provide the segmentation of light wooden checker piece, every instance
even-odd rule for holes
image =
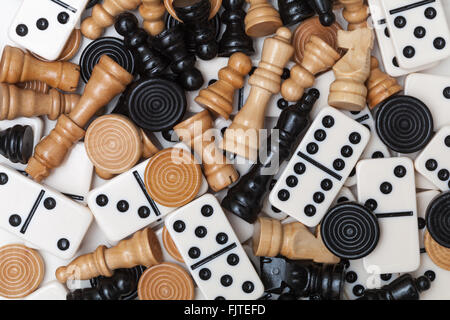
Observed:
[[[440,245],[432,238],[428,231],[425,233],[424,240],[425,248],[428,255],[435,264],[439,267],[445,270],[450,271],[450,249]]]

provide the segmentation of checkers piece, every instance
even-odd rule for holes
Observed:
[[[434,240],[428,231],[425,233],[424,240],[425,250],[432,261],[439,267],[445,270],[450,271],[450,249],[440,245]]]
[[[184,261],[168,231],[166,227],[164,225],[162,233],[162,237],[163,245],[169,255],[176,260],[182,263],[184,263]]]
[[[450,191],[438,195],[436,198],[435,197],[432,201],[428,206],[426,212],[426,221],[427,229],[430,235],[438,244],[442,246],[450,249]]]

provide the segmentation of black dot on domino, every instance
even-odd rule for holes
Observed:
[[[222,232],[220,233],[218,233],[216,237],[216,242],[221,245],[226,244],[228,242],[228,238],[227,234],[226,234]]]
[[[399,16],[394,19],[394,24],[397,28],[401,28],[405,27],[407,23],[406,19],[402,16]]]
[[[219,296],[214,299],[216,300],[224,300],[226,299],[222,296]]]
[[[328,115],[326,116],[322,119],[322,123],[325,128],[330,128],[334,125],[335,121],[333,117]]]
[[[36,25],[37,28],[42,31],[47,29],[49,27],[49,23],[47,19],[43,18],[41,18],[37,20]]]
[[[174,230],[179,233],[183,232],[185,230],[186,226],[184,222],[180,220],[178,220],[174,222],[173,227]]]
[[[18,26],[17,24],[16,31],[17,35],[21,36],[22,37],[27,35],[28,33],[28,27],[24,24],[19,24]]]
[[[103,207],[107,205],[109,200],[107,196],[103,194],[101,194],[96,197],[96,202],[98,206]]]
[[[221,284],[225,287],[227,287],[231,286],[233,282],[233,278],[229,275],[226,275],[222,276],[220,280]]]
[[[242,290],[246,293],[250,293],[254,291],[255,286],[254,285],[251,281],[245,281],[242,286]]]
[[[384,194],[389,194],[391,193],[393,188],[391,183],[387,182],[383,182],[380,186],[380,191]]]
[[[318,152],[319,148],[317,144],[313,142],[312,142],[307,145],[306,150],[309,154],[316,154]]]
[[[239,262],[239,260],[240,260],[238,255],[234,254],[229,254],[231,255],[228,255],[227,259],[227,263],[232,266],[236,266]]]
[[[445,145],[450,148],[450,134],[448,137],[447,135],[444,141]],[[1,175],[0,178],[1,180]],[[0,183],[1,184],[2,184],[4,183]]]
[[[306,167],[304,163],[299,162],[294,165],[294,172],[299,175],[303,174],[306,170]]]
[[[325,179],[321,181],[321,188],[325,191],[330,191],[333,186],[333,184],[331,180],[329,179]]]
[[[70,246],[70,244],[69,240],[65,238],[62,238],[58,240],[57,245],[58,249],[62,251],[63,251],[67,250]]]
[[[141,206],[138,210],[138,215],[139,217],[144,219],[148,217],[149,216],[151,212],[149,208],[146,206]]]
[[[351,171],[349,177],[353,177],[356,173],[356,168],[354,167]]]
[[[428,19],[434,19],[436,17],[437,13],[435,9],[431,7],[428,7],[424,12],[425,17]]]
[[[425,37],[426,33],[426,32],[425,28],[424,28],[420,26],[415,28],[414,33],[415,37],[420,39],[424,37]]]
[[[353,152],[353,150],[350,146],[346,145],[341,148],[341,154],[342,156],[347,158],[352,156]]]
[[[314,136],[316,140],[321,142],[321,141],[325,140],[326,136],[326,132],[324,130],[320,129],[315,131]]]
[[[309,217],[311,217],[315,215],[316,211],[316,210],[315,206],[311,205],[307,205],[306,207],[305,205],[304,211],[305,215]]]
[[[188,254],[190,258],[195,259],[199,257],[201,253],[200,249],[197,247],[192,247],[188,250]]]
[[[8,181],[8,175],[4,173],[0,173],[0,185],[5,185]]]
[[[129,203],[125,200],[120,200],[117,204],[116,206],[118,211],[121,212],[126,212],[129,208]]]
[[[358,144],[361,140],[361,136],[360,134],[356,132],[352,132],[349,137],[349,141],[353,144]]]
[[[358,277],[356,273],[354,271],[351,271],[347,272],[345,277],[345,281],[349,283],[353,283],[357,281]]]
[[[340,159],[337,159],[333,161],[333,168],[338,171],[340,171],[344,169],[345,168],[345,164],[344,160]]]
[[[433,159],[428,159],[425,164],[426,169],[429,171],[433,171],[437,169],[438,165],[437,161]]]
[[[383,281],[388,281],[392,278],[392,274],[388,273],[386,274],[381,274],[380,277]]]
[[[57,17],[58,22],[61,24],[66,24],[69,20],[70,17],[68,13],[66,12],[60,12]]]
[[[289,187],[293,188],[294,187],[298,184],[298,178],[292,175],[286,178],[286,183]]]
[[[399,178],[401,178],[405,176],[407,172],[406,168],[403,166],[399,165],[394,168],[394,175]]]
[[[445,48],[446,44],[446,43],[445,39],[441,37],[437,37],[435,40],[434,38],[433,45],[436,49],[441,50]]]
[[[325,199],[325,195],[321,192],[315,192],[313,196],[313,199],[315,203],[322,203]]]
[[[445,87],[447,88],[444,88],[443,92],[443,96],[447,99],[450,99],[450,87]]]
[[[283,201],[287,201],[289,199],[290,195],[291,194],[287,191],[288,190],[282,189],[278,192],[278,196],[279,200]]]
[[[20,225],[21,223],[21,217],[19,215],[15,214],[14,214],[10,216],[9,220],[9,224],[14,227],[16,227]]]
[[[410,46],[406,46],[403,50],[403,53],[404,57],[409,58],[413,58],[415,55],[415,51],[414,47]]]
[[[54,198],[50,197],[49,197],[44,200],[44,206],[47,210],[51,210],[55,208],[56,204],[56,200]]]
[[[380,158],[384,158],[384,154],[380,151],[377,151],[373,153],[371,157],[373,159]]]
[[[279,109],[283,110],[288,107],[288,103],[285,99],[281,98],[277,101],[277,105]]]
[[[204,280],[205,281],[210,279],[211,277],[211,271],[207,268],[203,268],[199,271],[199,275],[200,279]]]
[[[213,210],[212,206],[208,205],[203,205],[205,206],[202,206],[201,210],[201,214],[205,217],[209,217],[213,214],[214,210]]]
[[[419,230],[423,230],[426,226],[426,222],[424,218],[420,217],[418,217],[418,226]]]
[[[449,178],[450,173],[449,172],[447,169],[443,169],[439,170],[438,174],[438,178],[442,181],[447,181]]]
[[[200,226],[195,229],[195,235],[199,238],[204,238],[207,234],[207,230],[204,226]]]
[[[436,277],[436,276],[435,272],[431,270],[427,270],[424,274],[430,281],[434,281]]]
[[[389,28],[388,30],[387,26],[384,30],[384,33],[387,38],[390,38]]]
[[[395,56],[392,60],[392,64],[396,67],[398,68],[399,66],[398,62],[396,57]]]
[[[368,199],[365,203],[364,206],[368,208],[369,210],[374,211],[377,209],[378,204],[376,200],[372,199]]]
[[[336,202],[339,203],[345,202],[350,200],[346,197],[344,196],[343,196],[339,198],[338,198]]]
[[[359,297],[363,295],[365,290],[365,289],[361,284],[360,286],[359,284],[354,286],[352,291],[355,296]]]

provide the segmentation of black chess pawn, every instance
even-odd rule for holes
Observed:
[[[237,52],[241,52],[249,56],[254,55],[253,41],[245,32],[245,26],[244,21],[246,13],[242,8],[244,4],[244,0],[222,0],[222,5],[225,10],[223,12],[221,16],[221,20],[226,26],[226,28],[219,43],[219,56],[224,57],[228,57]]]
[[[211,60],[218,54],[218,45],[215,38],[215,31],[210,21],[208,20],[211,7],[210,0],[173,0],[173,6],[177,15],[184,23],[194,36],[194,42],[196,45],[196,55],[203,60]]]
[[[274,129],[278,129],[278,136],[274,138],[270,135],[267,140],[261,147],[266,149],[266,155],[264,159],[259,158],[256,164],[251,167],[248,173],[241,178],[238,183],[229,189],[227,194],[221,203],[224,208],[250,223],[254,223],[261,210],[265,194],[267,193],[272,178],[276,173],[280,164],[288,158],[297,145],[299,135],[309,125],[308,115],[314,104],[320,95],[318,89],[310,89],[302,98],[299,102],[284,109],[281,113]]]
[[[276,257],[272,258],[266,257],[260,257],[261,275],[261,279],[266,289],[272,292],[278,291],[281,299],[290,300],[294,298],[309,297],[315,300],[338,300],[340,299],[345,277],[345,268],[343,264],[323,264],[315,263],[309,260],[290,260],[283,257]],[[286,291],[286,286],[290,287],[291,291]]]
[[[115,23],[115,28],[118,33],[123,36],[125,45],[133,52],[137,59],[138,65],[137,69],[140,74],[148,77],[160,75],[167,68],[168,64],[167,59],[151,48],[149,42],[149,35],[144,29],[140,28],[137,18],[131,12],[125,12],[118,16]]]
[[[12,127],[2,131],[0,131],[0,154],[14,163],[21,162],[19,163],[26,164],[33,153],[33,146],[34,134],[32,128],[29,126],[16,125]]]
[[[308,3],[308,0],[278,0],[278,6],[281,19],[282,19],[283,25],[288,26],[294,25],[315,15],[315,12]]]
[[[319,16],[319,20],[323,26],[330,26],[335,22],[336,18],[333,12],[333,0],[308,0],[309,5],[310,5]]]
[[[421,276],[415,280],[410,274],[404,274],[387,285],[384,286],[380,289],[375,289],[365,290],[364,295],[357,300],[419,300],[420,296],[420,292],[422,292],[429,289],[431,283],[429,279],[425,276]]]
[[[139,266],[129,269],[116,269],[112,277],[105,277],[101,276],[90,280],[92,288],[78,289],[68,293],[66,297],[69,300],[131,300],[137,298],[137,288],[139,279],[146,267]]]
[[[183,29],[179,24],[163,31],[152,40],[154,47],[170,59],[171,61],[170,67],[173,72],[178,75],[177,82],[186,90],[191,91],[200,89],[204,82],[202,74],[195,66],[196,58],[194,54],[189,54],[186,48]]]

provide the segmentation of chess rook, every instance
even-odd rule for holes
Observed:
[[[270,35],[276,32],[276,30],[283,26],[280,15],[276,9],[266,0],[246,0],[251,4],[248,10],[244,20],[245,24],[245,33],[251,37],[262,37]]]
[[[305,20],[313,16],[314,16],[315,12],[311,7],[306,0],[299,1],[297,0],[278,0],[279,13],[284,26],[290,26],[296,24]]]
[[[155,36],[162,32],[164,29],[164,23],[163,18],[166,11],[164,4],[159,0],[142,0],[142,4],[139,7],[139,12],[144,20],[143,27],[150,35]]]
[[[2,131],[0,131],[0,154],[14,163],[21,162],[19,163],[26,164],[33,153],[33,144],[34,136],[32,128],[29,126],[16,125],[12,127]]]

